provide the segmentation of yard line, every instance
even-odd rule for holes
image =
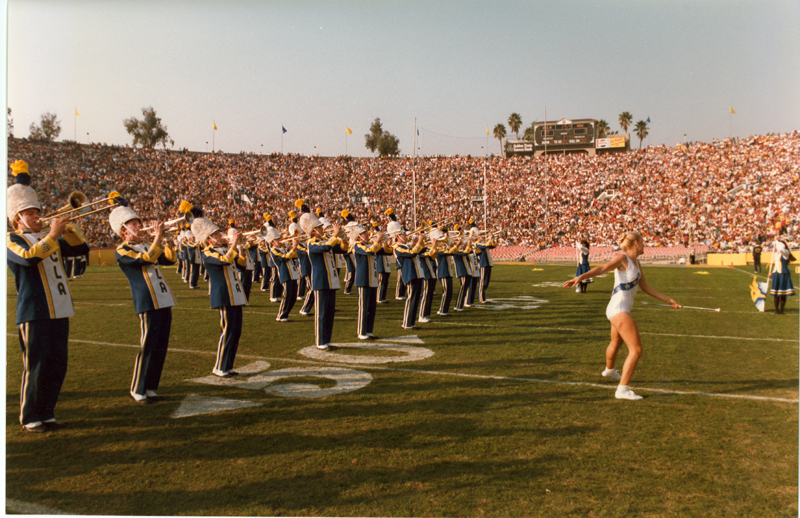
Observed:
[[[374,370],[423,374],[438,376],[448,376],[472,379],[488,379],[502,381],[515,381],[556,385],[589,387],[610,390],[616,390],[616,385],[595,383],[507,376],[474,374],[406,368],[356,364],[327,361],[304,360],[276,357],[267,357],[255,355],[237,354],[238,358],[258,360],[320,365],[346,365],[351,368],[356,367],[363,370]],[[736,399],[777,402],[796,403],[800,402],[796,399],[790,399],[762,396],[674,390],[640,387],[631,387],[637,391],[652,392],[664,394],[701,396]],[[131,348],[140,348],[140,345],[122,344],[76,339],[69,339],[70,342],[85,343],[96,345],[102,345]],[[169,351],[212,356],[216,356],[216,351],[202,351],[169,347]],[[8,336],[16,336],[9,332]]]

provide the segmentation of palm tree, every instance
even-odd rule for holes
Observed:
[[[640,121],[636,123],[634,131],[640,141],[640,150],[641,148],[643,139],[648,136],[648,129],[646,121]]]
[[[498,124],[493,128],[493,133],[494,137],[500,141],[501,149],[501,153],[503,150],[503,144],[502,139],[506,137],[506,127],[502,124]],[[505,155],[504,151],[502,154]]]
[[[610,129],[608,123],[604,119],[600,119],[602,120],[597,121],[596,126],[597,138],[602,138],[606,137]]]
[[[623,133],[627,133],[628,127],[632,124],[633,118],[629,112],[625,111],[619,115],[619,124],[623,131]]]
[[[514,112],[509,117],[508,122],[510,130],[515,133],[518,141],[519,139],[518,132],[520,127],[522,126],[522,121],[521,117],[518,113]]]

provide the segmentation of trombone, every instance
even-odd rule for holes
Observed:
[[[127,206],[127,201],[116,191],[110,193],[108,197],[98,200],[86,203],[87,197],[81,192],[77,191],[73,191],[68,198],[68,204],[60,208],[53,213],[40,218],[40,221],[48,221],[52,219],[59,218],[78,211],[80,213],[70,217],[70,221],[86,216],[119,206]],[[109,205],[104,207],[86,212],[92,206],[108,201]]]

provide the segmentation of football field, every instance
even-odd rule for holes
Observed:
[[[615,400],[615,383],[600,376],[610,332],[605,313],[614,275],[597,278],[584,295],[559,286],[574,275],[575,266],[498,265],[493,270],[488,303],[438,317],[439,285],[430,322],[408,331],[401,328],[402,302],[394,299],[395,274],[391,275],[389,303],[378,307],[375,342],[356,339],[357,294],[338,292],[333,349],[325,353],[313,347],[313,318],[298,316],[299,300],[288,323],[275,322],[278,306],[254,284],[235,365],[242,376],[223,380],[211,375],[219,333],[219,312],[210,309],[206,285],[190,291],[171,267],[164,272],[176,296],[169,352],[158,392],[165,400],[144,407],[128,398],[140,329],[126,279],[118,267],[90,267],[85,276],[70,282],[76,314],[70,321],[69,368],[55,416],[68,427],[44,434],[22,433],[19,423],[21,360],[15,324],[16,296],[13,277],[8,275],[7,305],[6,512],[124,515],[410,516],[798,516],[798,297],[790,297],[783,315],[757,311],[750,298],[751,276],[748,269],[643,267],[649,284],[684,305],[719,308],[721,312],[668,308],[639,291],[632,314],[641,330],[644,353],[630,385],[643,401]],[[619,371],[627,353],[624,347],[618,359]]]

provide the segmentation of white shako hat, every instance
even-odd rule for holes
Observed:
[[[30,178],[28,164],[22,160],[18,160],[11,165],[11,172],[16,178],[16,183],[8,187],[7,192],[7,214],[9,222],[13,225],[14,220],[18,213],[29,208],[36,208],[41,209],[37,194],[30,186]]]
[[[356,222],[351,222],[346,225],[345,229],[351,241],[355,241],[365,230],[363,227]]]
[[[469,229],[468,234],[471,237],[480,237],[480,231],[477,227],[473,227]]]
[[[195,217],[191,225],[191,231],[195,237],[197,242],[204,243],[212,233],[221,230],[208,219],[204,217]]]
[[[386,234],[392,237],[403,233],[402,227],[400,223],[396,221],[390,221],[387,226]]]
[[[190,231],[192,230],[185,230],[183,233],[184,238],[188,239],[190,238],[194,238],[194,234]]]
[[[444,238],[445,236],[444,232],[443,232],[437,228],[433,228],[428,234],[430,239],[435,240],[440,240]]]
[[[280,231],[275,227],[270,226],[267,228],[265,240],[269,243],[280,237]]]
[[[306,235],[310,236],[315,227],[324,226],[323,222],[310,212],[306,212],[300,215],[299,221],[299,225],[303,231]]]
[[[126,206],[119,206],[110,212],[109,217],[109,223],[114,233],[121,237],[122,237],[122,228],[125,223],[134,219],[142,219],[133,210]]]
[[[303,232],[302,228],[301,227],[298,223],[292,222],[288,227],[289,232],[291,236],[294,236]]]
[[[332,226],[332,223],[325,217],[320,217],[319,220],[320,224],[325,228]]]

